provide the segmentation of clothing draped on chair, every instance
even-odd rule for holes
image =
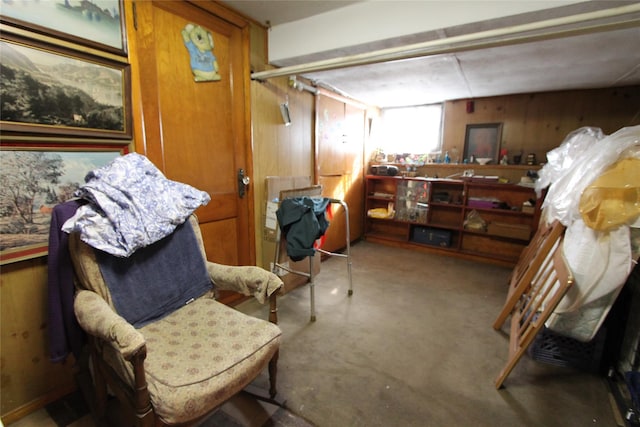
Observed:
[[[138,249],[149,245],[171,234],[176,227],[181,224],[199,207],[208,203],[211,199],[208,194],[189,185],[169,180],[145,157],[136,153],[132,153],[117,158],[109,164],[88,173],[80,190],[80,196],[91,202],[78,209],[77,213],[63,225],[63,230],[69,233],[75,231],[79,232],[83,241],[96,248],[117,256],[129,256]]]
[[[85,340],[85,335],[78,323],[73,310],[73,305],[75,293],[75,287],[73,279],[73,269],[68,246],[68,234],[61,230],[61,225],[74,215],[79,207],[84,205],[87,201],[74,199],[57,205],[52,209],[48,247],[48,323],[50,360],[55,363],[65,361],[71,351],[78,360]]]
[[[325,214],[331,199],[326,198],[302,196],[304,197],[298,197],[288,198],[282,201],[280,207],[276,213],[279,224],[287,243],[287,253],[293,261],[299,261],[308,256],[313,256],[315,252],[314,244],[317,239],[324,235],[329,225],[328,221]]]
[[[269,376],[269,402],[276,396],[276,375],[281,332],[277,325],[276,293],[284,284],[275,274],[254,266],[224,266],[207,260],[202,236],[194,210],[211,199],[209,195],[190,186],[168,180],[143,156],[133,153],[118,158],[108,165],[89,173],[78,194],[85,199],[62,204],[55,208],[51,226],[49,299],[51,322],[52,360],[64,360],[70,345],[75,353],[82,348],[71,326],[87,333],[91,356],[96,416],[99,420],[105,415],[108,389],[132,412],[136,426],[183,425],[196,423],[249,384],[268,366]],[[213,287],[233,291],[270,304],[269,321],[254,318],[216,301]]]

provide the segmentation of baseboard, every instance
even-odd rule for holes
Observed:
[[[1,420],[4,425],[8,425],[13,423],[57,400],[77,390],[77,386],[73,384],[66,387],[53,390],[46,394],[2,415]]]

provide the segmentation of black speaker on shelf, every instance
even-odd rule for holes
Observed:
[[[397,166],[391,165],[372,165],[371,167],[371,171],[373,175],[384,176],[395,176],[399,174],[399,169]]]

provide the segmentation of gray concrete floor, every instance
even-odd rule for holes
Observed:
[[[349,298],[346,261],[336,256],[323,262],[316,283],[317,322],[310,322],[309,286],[302,286],[279,298],[279,324],[283,332],[278,375],[278,396],[291,411],[319,427],[385,427],[498,426],[539,427],[617,426],[605,377],[537,362],[525,355],[506,380],[504,389],[495,390],[494,380],[507,361],[507,333],[493,330],[492,325],[505,300],[510,269],[453,258],[376,245],[365,241],[352,246],[354,295]],[[277,420],[272,416],[278,408],[240,395],[223,405],[223,411],[233,418],[233,427],[300,426],[300,420]],[[11,425],[17,427],[56,426],[43,409]],[[237,305],[238,310],[263,318],[268,318],[268,309],[250,300]],[[88,415],[74,423],[72,427],[94,427],[92,417]],[[268,390],[268,376],[264,372],[252,385]]]
[[[507,361],[507,333],[493,330],[492,325],[505,299],[510,269],[481,263],[377,245],[365,241],[352,246],[354,296],[349,297],[346,263],[343,258],[334,257],[324,261],[316,281],[317,322],[310,322],[309,286],[298,288],[279,298],[279,323],[284,337],[280,352],[278,381],[279,396],[291,410],[319,426],[616,426],[605,377],[572,369],[540,363],[525,356],[508,377],[502,390],[495,390],[494,380]],[[265,317],[267,308],[248,300],[237,307],[244,312]]]

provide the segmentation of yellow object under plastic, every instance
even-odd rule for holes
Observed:
[[[584,190],[581,196],[579,208],[583,220],[587,226],[593,229],[604,231],[612,229],[624,224],[633,223],[640,215],[640,159],[628,158],[619,161],[609,168]]]

